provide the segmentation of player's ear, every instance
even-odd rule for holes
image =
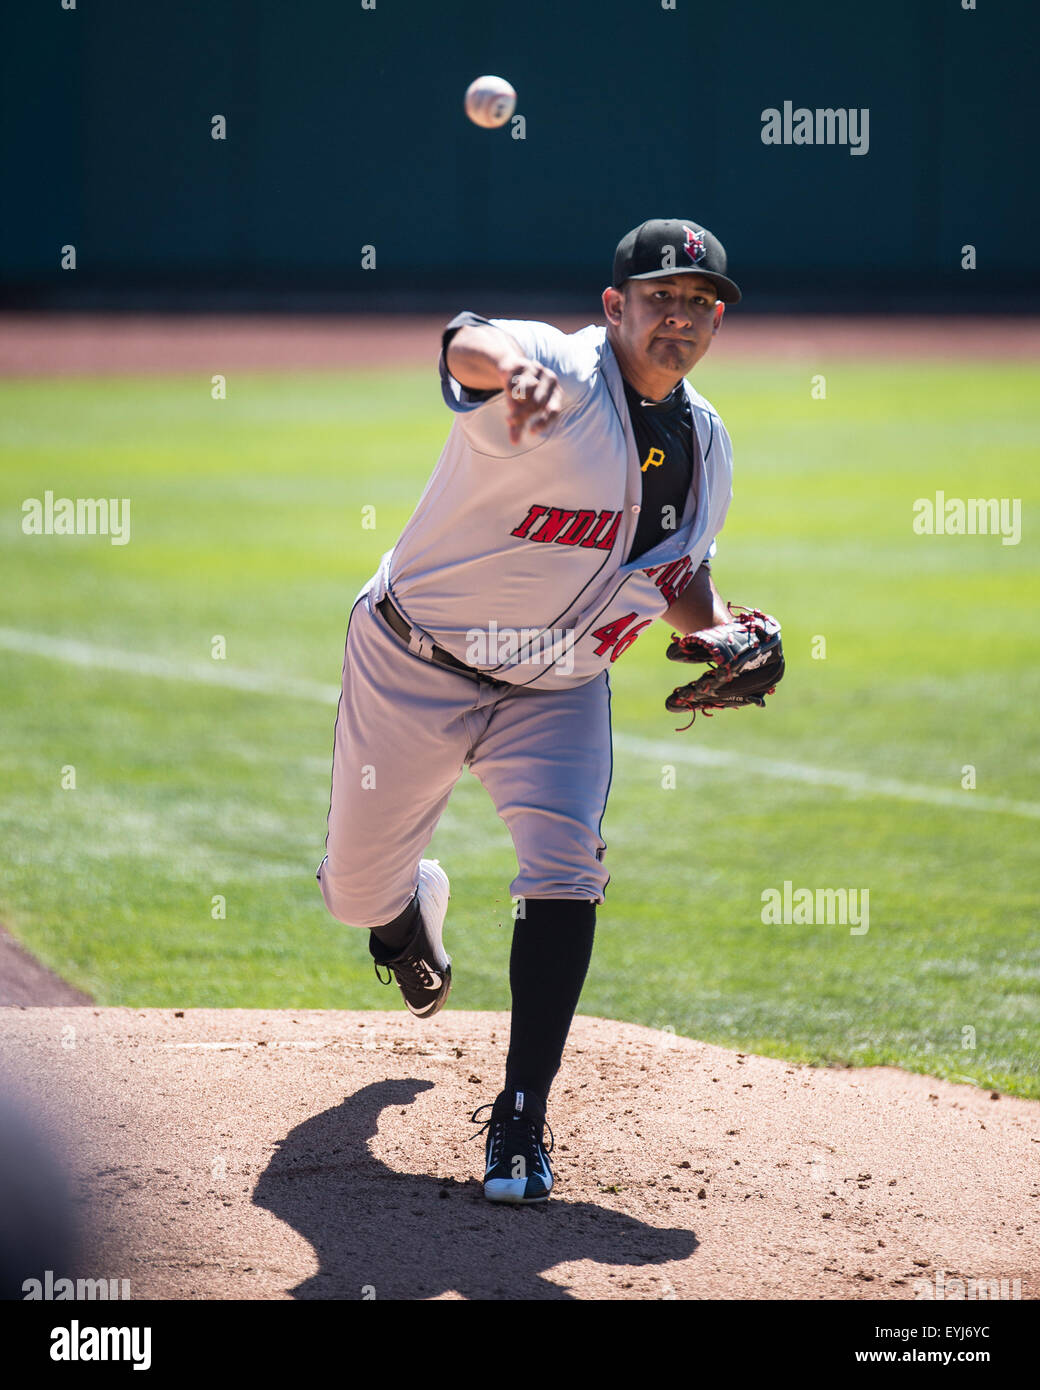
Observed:
[[[623,292],[614,287],[607,287],[602,294],[602,302],[605,316],[610,324],[617,326],[621,321],[623,312],[624,296]]]
[[[712,332],[713,336],[716,334],[722,322],[725,310],[725,303],[720,301],[715,306],[714,310],[713,327]]]

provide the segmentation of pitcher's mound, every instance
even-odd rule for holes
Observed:
[[[729,1051],[642,1027],[579,1017],[550,1101],[556,1189],[544,1207],[494,1207],[481,1196],[483,1144],[469,1115],[499,1091],[508,1037],[507,1015],[446,1011],[425,1025],[400,1012],[86,1009],[0,1009],[0,1065],[53,1144],[61,1142],[90,1228],[80,1274],[126,1280],[135,1298],[817,1299],[1012,1296],[1040,1293],[1039,1104],[887,1069],[818,1070]]]

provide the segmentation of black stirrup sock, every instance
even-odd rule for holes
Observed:
[[[512,1011],[510,1042],[506,1066],[506,1090],[530,1090],[545,1101],[561,1063],[563,1051],[590,962],[594,937],[596,904],[573,899],[526,899],[523,903],[525,915],[515,921],[510,960]]]

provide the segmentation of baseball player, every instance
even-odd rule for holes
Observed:
[[[443,451],[409,522],[355,601],[349,620],[337,721],[326,854],[317,874],[325,904],[338,921],[367,930],[377,976],[397,982],[409,1010],[420,1019],[436,1015],[449,995],[452,963],[442,940],[450,883],[438,861],[422,858],[453,788],[466,765],[486,787],[514,842],[519,868],[510,888],[517,904],[510,960],[511,1030],[504,1085],[479,1133],[486,1135],[484,1192],[491,1201],[544,1202],[554,1182],[545,1145],[546,1105],[589,965],[596,913],[608,881],[601,828],[611,779],[610,672],[614,662],[660,617],[679,634],[670,656],[715,664],[701,681],[674,693],[668,707],[693,711],[761,701],[782,673],[778,631],[726,609],[708,567],[731,499],[731,444],[720,417],[684,378],[709,349],[727,306],[741,299],[719,240],[694,221],[656,218],[627,233],[616,249],[611,285],[601,294],[606,323],[568,335],[547,324],[459,314],[445,328],[439,370],[452,425]]]

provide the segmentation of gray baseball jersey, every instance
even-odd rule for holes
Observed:
[[[712,406],[684,381],[691,426],[691,484],[678,515],[663,522],[660,542],[631,560],[643,496],[643,471],[654,459],[640,460],[620,369],[602,327],[590,326],[570,336],[544,323],[492,319],[516,339],[525,355],[553,369],[563,389],[564,409],[548,431],[510,443],[502,393],[468,392],[440,365],[444,397],[455,418],[441,457],[401,537],[357,597],[349,624],[336,729],[327,853],[317,873],[329,912],[345,923],[370,929],[395,919],[416,891],[418,864],[465,766],[484,783],[513,838],[519,867],[510,889],[515,896],[601,901],[608,880],[601,827],[612,771],[609,670],[613,661],[677,599],[714,546],[731,499],[731,443]],[[486,681],[430,661],[433,645],[492,678]],[[388,596],[412,632],[408,641],[392,629],[380,604]]]
[[[684,381],[694,427],[694,481],[672,531],[648,553],[628,562],[643,495],[643,474],[620,370],[603,327],[590,326],[570,336],[545,323],[496,319],[489,322],[514,336],[524,354],[552,369],[560,381],[565,406],[548,430],[511,444],[501,394],[467,392],[440,363],[444,399],[456,417],[441,457],[409,522],[366,589],[377,602],[387,591],[413,627],[460,660],[508,682],[551,689],[584,683],[610,665],[654,619],[661,618],[712,552],[731,500],[732,457],[729,436],[712,405]]]

